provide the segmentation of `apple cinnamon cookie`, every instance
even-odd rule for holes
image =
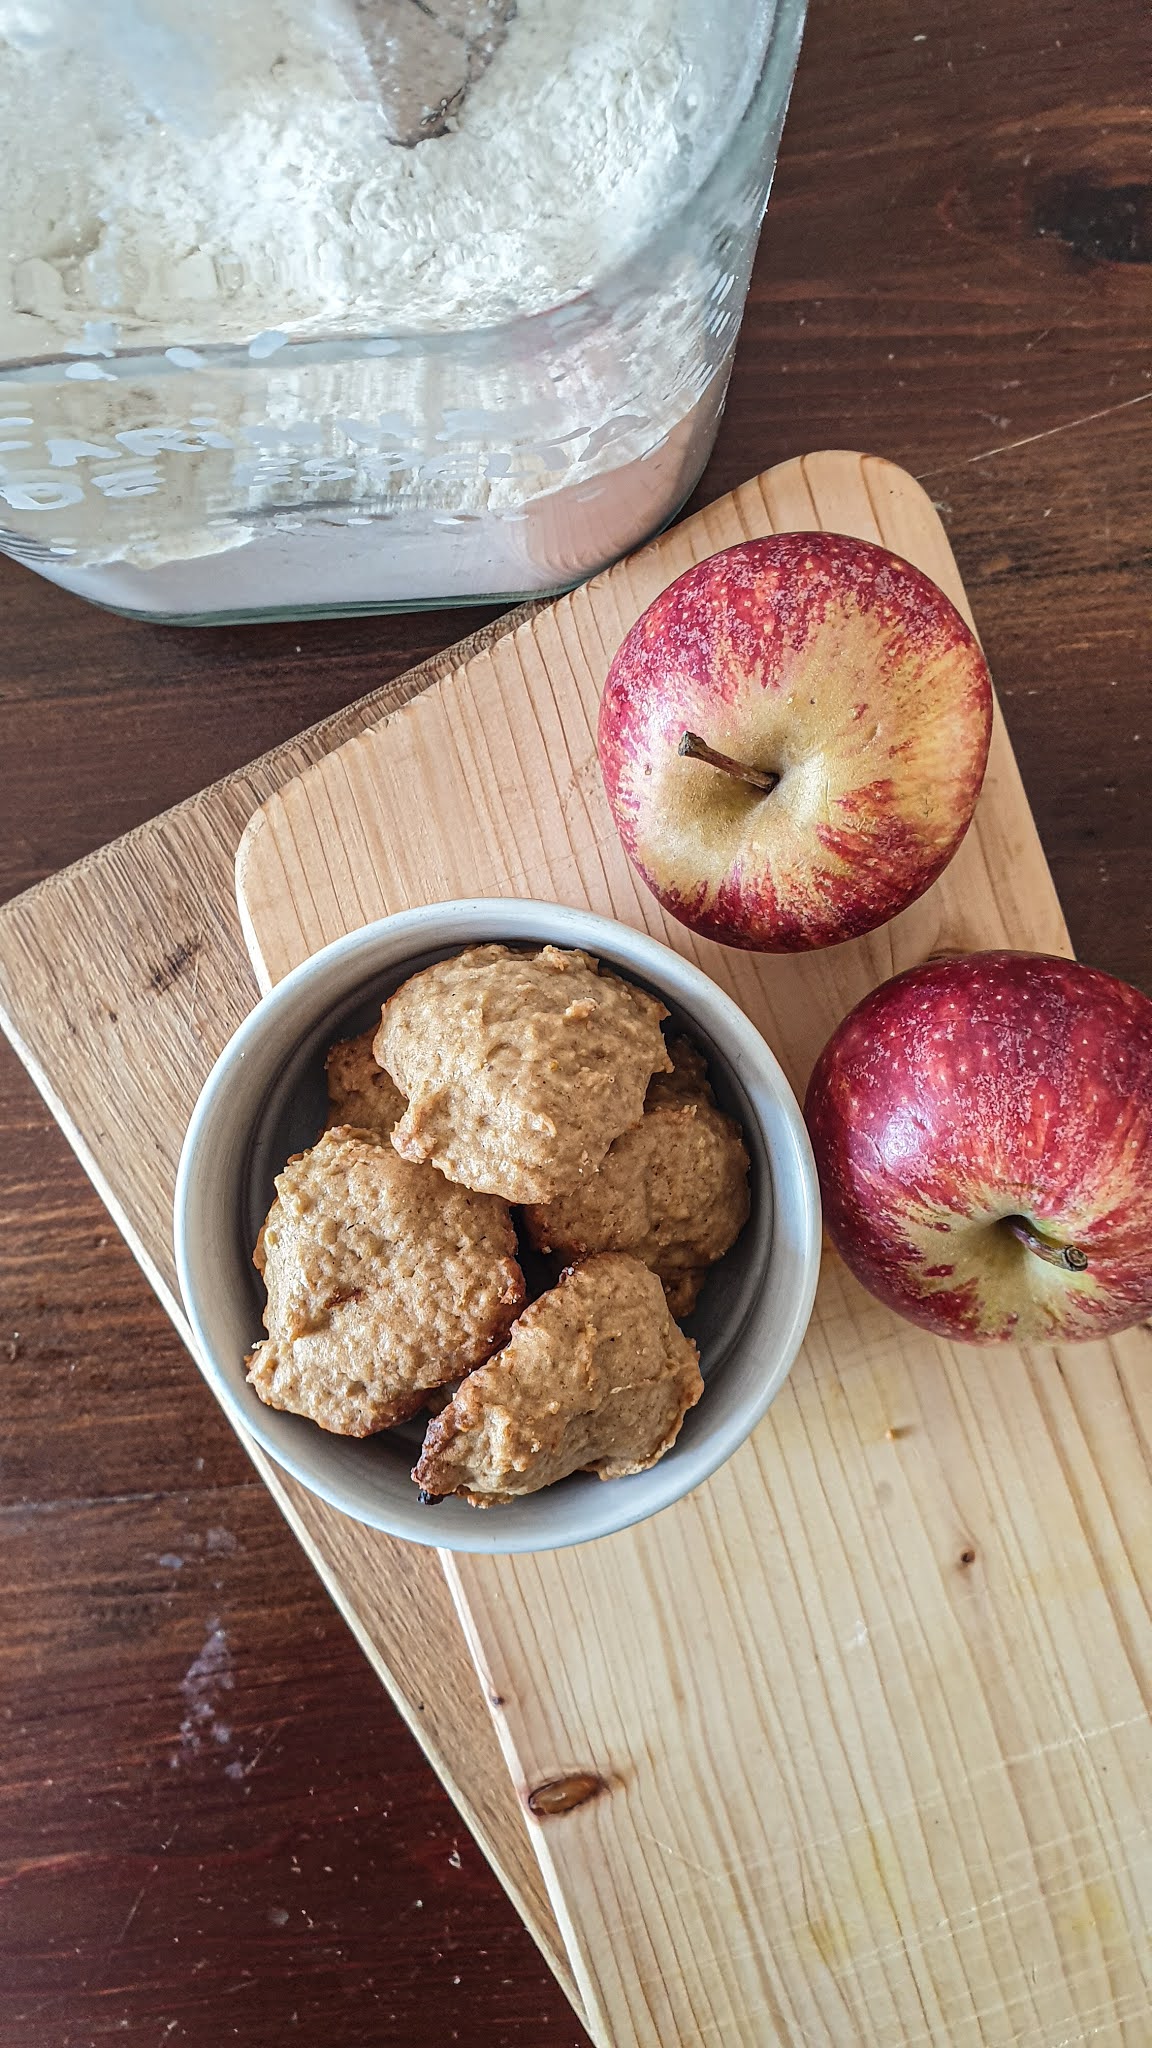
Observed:
[[[548,1204],[527,1206],[524,1219],[528,1236],[537,1249],[574,1259],[601,1252],[625,1252],[639,1259],[662,1279],[674,1315],[691,1312],[705,1273],[733,1245],[749,1216],[749,1160],[737,1125],[703,1096],[686,1092],[666,1098],[663,1089],[654,1102],[652,1090],[641,1123],[618,1137],[596,1170]]]
[[[343,1125],[371,1131],[386,1140],[406,1109],[405,1099],[389,1075],[378,1065],[372,1049],[376,1026],[356,1036],[339,1041],[331,1047],[325,1062],[329,1109],[325,1129]]]
[[[665,1273],[660,1275],[668,1307],[675,1320],[680,1322],[693,1313],[702,1285],[707,1275],[707,1269],[685,1268],[676,1272]]]
[[[706,1059],[696,1046],[685,1036],[677,1036],[667,1040],[667,1050],[671,1066],[669,1071],[654,1074],[646,1094],[645,1108],[680,1103],[686,1100],[716,1104],[709,1080]]]
[[[657,1000],[604,970],[584,953],[548,946],[530,954],[494,944],[471,948],[412,977],[384,1005],[374,1053],[407,1098],[407,1109],[392,1133],[392,1145],[408,1161],[430,1161],[452,1181],[515,1202],[548,1202],[595,1169],[616,1137],[640,1121],[652,1074],[671,1070],[659,1023],[667,1013]]]
[[[575,1267],[522,1314],[504,1348],[464,1380],[451,1403],[429,1425],[413,1478],[429,1497],[458,1494],[477,1508],[512,1501],[581,1470],[608,1479],[642,1471],[655,1464],[675,1442],[685,1415],[703,1393],[696,1346],[676,1327],[656,1276],[635,1258],[606,1253]]]
[[[451,1184],[431,1167],[411,1164],[370,1130],[339,1127],[327,1130],[313,1148],[291,1159],[276,1181],[276,1197],[257,1242],[268,1298],[264,1318],[268,1336],[250,1355],[248,1379],[266,1405],[308,1417],[328,1431],[361,1438],[406,1419],[422,1407],[428,1392],[472,1370],[504,1342],[525,1298],[510,1213],[504,1201]]]

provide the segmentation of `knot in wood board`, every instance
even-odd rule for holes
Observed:
[[[1152,262],[1152,182],[1136,182],[1112,185],[1098,182],[1086,173],[1077,173],[1051,180],[1039,193],[1033,209],[1033,227],[1038,236],[1057,238],[1082,259],[1095,263],[1145,264]]]
[[[530,1811],[538,1818],[552,1817],[565,1814],[609,1791],[611,1787],[603,1776],[592,1772],[576,1772],[546,1781],[528,1791],[526,1802]]]

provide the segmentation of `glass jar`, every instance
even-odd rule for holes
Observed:
[[[249,9],[194,0],[119,0],[104,11],[52,0],[0,0],[0,145],[21,163],[7,304],[0,303],[0,549],[67,589],[125,614],[182,624],[339,614],[555,595],[642,543],[674,516],[698,480],[715,436],[801,36],[805,0],[726,0],[722,7],[648,0],[634,12],[590,0],[439,0],[500,15],[495,47],[457,117],[413,145],[373,137],[379,117],[356,38],[377,7],[404,8],[410,0],[276,0],[277,56],[248,75],[231,47]],[[64,75],[30,140],[2,104]],[[646,10],[667,28],[626,65],[628,35]],[[380,221],[409,203],[429,216],[382,243]],[[320,115],[309,107],[310,80],[337,64]],[[409,267],[402,279],[382,256],[394,247]],[[467,138],[469,156],[429,158]],[[373,146],[388,190],[373,194]],[[56,154],[36,180],[36,147]],[[348,144],[338,120],[347,79]],[[620,164],[620,204],[605,190]]]

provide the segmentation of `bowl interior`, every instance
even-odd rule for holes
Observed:
[[[393,948],[385,965],[368,949],[294,994],[286,982],[262,1008],[282,1003],[279,1030],[254,1031],[239,1058],[226,1049],[190,1130],[178,1196],[177,1241],[186,1301],[212,1376],[234,1417],[301,1481],[361,1520],[431,1545],[482,1551],[535,1549],[584,1540],[641,1519],[698,1482],[737,1444],[786,1373],[811,1302],[797,1303],[797,1281],[812,1263],[813,1197],[799,1112],[777,1068],[778,1088],[767,1087],[763,1068],[776,1063],[747,1019],[706,983],[722,1014],[705,1019],[692,990],[670,990],[668,975],[646,973],[593,938],[549,929],[512,933],[498,924],[435,946]],[[363,1030],[378,1017],[381,1003],[409,974],[489,937],[507,942],[579,944],[664,1002],[671,1014],[666,1030],[686,1034],[705,1054],[718,1103],[740,1123],[751,1162],[751,1217],[738,1242],[708,1276],[687,1330],[699,1346],[706,1393],[686,1419],[676,1446],[651,1472],[608,1482],[580,1474],[514,1504],[479,1511],[453,1499],[422,1508],[409,1475],[425,1426],[420,1419],[365,1441],[337,1438],[302,1418],[267,1409],[246,1383],[244,1357],[262,1336],[263,1287],[250,1256],[285,1160],[314,1142],[327,1114],[324,1056],[335,1039]],[[641,943],[678,966],[689,982],[703,982],[697,971],[647,940]],[[550,1283],[542,1261],[527,1276],[531,1292]]]

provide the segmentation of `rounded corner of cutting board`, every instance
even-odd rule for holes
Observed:
[[[259,805],[252,813],[244,827],[237,845],[234,862],[235,879],[237,890],[241,889],[246,875],[253,846],[265,829],[269,810],[279,803],[279,791]]]
[[[271,982],[259,935],[259,908],[263,893],[258,870],[260,865],[259,842],[269,835],[273,814],[281,804],[281,797],[278,791],[258,807],[248,819],[236,847],[233,866],[235,899],[245,946],[262,993],[267,993]]]

